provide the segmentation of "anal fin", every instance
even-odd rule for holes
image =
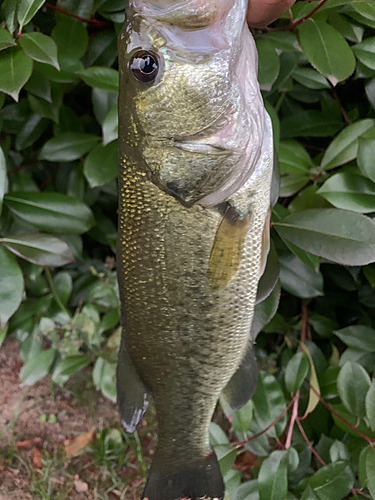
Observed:
[[[147,390],[138,374],[131,358],[127,351],[123,340],[122,340],[118,357],[116,383],[117,393],[117,399],[121,421],[126,431],[130,433],[134,432],[148,405]]]
[[[249,342],[248,347],[239,367],[232,377],[223,391],[223,396],[230,407],[233,411],[237,411],[245,405],[250,400],[254,393],[257,385],[258,371],[256,359],[254,353],[252,344]]]

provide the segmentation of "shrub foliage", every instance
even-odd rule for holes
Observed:
[[[272,226],[272,246],[265,273],[261,280],[252,330],[261,371],[254,400],[233,415],[222,405],[233,426],[228,433],[212,423],[211,440],[219,457],[229,497],[236,500],[338,500],[346,498],[375,498],[375,381],[371,378],[375,366],[375,166],[375,3],[370,0],[322,0],[298,3],[268,30],[254,32],[259,54],[259,79],[268,112],[272,118],[279,166],[274,175]],[[59,0],[57,4],[36,0],[5,0],[1,3],[0,58],[0,344],[8,334],[18,338],[24,363],[19,382],[29,386],[48,374],[56,384],[64,384],[71,375],[91,364],[94,387],[114,401],[114,375],[119,333],[119,302],[115,269],[117,186],[117,97],[118,83],[116,38],[123,20],[127,0]],[[277,201],[277,186],[280,180],[280,196]]]

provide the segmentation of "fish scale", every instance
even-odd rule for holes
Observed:
[[[267,253],[264,247],[272,170],[272,130],[269,118],[264,110],[256,80],[256,54],[253,41],[244,23],[245,1],[210,0],[207,5],[215,5],[223,17],[204,15],[214,36],[222,29],[223,41],[235,26],[244,32],[242,39],[237,35],[238,43],[224,43],[222,62],[216,66],[211,63],[220,59],[220,54],[184,58],[186,47],[177,55],[163,24],[147,16],[146,1],[131,2],[119,44],[120,65],[119,132],[120,144],[118,270],[123,332],[118,365],[117,386],[120,415],[126,429],[132,433],[146,408],[151,394],[158,420],[158,443],[143,498],[153,500],[224,498],[224,489],[216,457],[209,445],[208,428],[221,391],[235,410],[248,400],[255,388],[256,366],[249,336],[260,269]],[[136,82],[129,68],[131,56],[145,50],[159,61],[161,77],[147,85]],[[239,111],[232,116],[233,130],[226,130],[228,121],[216,119],[224,110],[233,106]],[[228,72],[227,67],[249,79],[251,83],[242,82]],[[238,54],[247,55],[246,65],[236,68]],[[207,177],[195,177],[191,169],[207,171]],[[215,96],[210,95],[211,77],[216,83]],[[169,91],[169,103],[166,109],[162,105]],[[196,85],[193,93],[189,75]]]

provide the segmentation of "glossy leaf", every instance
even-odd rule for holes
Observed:
[[[90,356],[82,354],[83,355],[75,355],[69,356],[60,361],[57,365],[52,377],[54,381],[56,378],[70,376],[76,373],[87,366],[91,361]]]
[[[375,143],[374,139],[368,139],[360,136],[358,146],[358,154],[357,159],[358,165],[362,173],[370,179],[375,183]]]
[[[232,426],[233,425],[234,430],[240,433],[245,434],[248,432],[251,426],[253,415],[253,403],[251,399],[238,411],[234,413]]]
[[[306,251],[335,262],[346,265],[365,265],[375,260],[375,223],[370,219],[360,214],[337,209],[311,209],[288,216],[280,222],[275,222],[274,226],[281,236]]]
[[[370,379],[365,369],[357,363],[348,361],[341,369],[337,379],[337,387],[341,399],[346,408],[354,415],[360,417],[364,417],[366,414],[365,401],[367,392],[370,387]]]
[[[0,28],[0,51],[5,49],[16,45],[16,43],[13,38],[11,34],[6,30],[2,28]]]
[[[295,394],[302,384],[307,375],[309,371],[309,361],[306,355],[302,352],[297,352],[289,361],[285,370],[285,384],[286,388],[290,393]]]
[[[81,58],[85,54],[88,44],[89,39],[88,37],[87,28],[82,23],[77,20],[67,16],[60,16],[55,27],[53,29],[51,35],[52,38],[58,47],[59,56],[66,58],[66,60],[76,60]]]
[[[118,72],[114,69],[99,67],[92,67],[78,73],[78,74],[86,84],[92,87],[111,92],[118,92],[119,80]]]
[[[36,13],[42,6],[44,4],[44,0],[19,0],[18,5],[17,15],[18,21],[21,27],[29,23]]]
[[[333,168],[344,164],[356,158],[358,150],[358,138],[370,129],[375,126],[375,120],[371,119],[364,119],[350,125],[340,132],[331,143],[327,149],[322,159],[321,168],[325,170]]]
[[[298,82],[308,88],[315,90],[327,88],[331,88],[325,77],[317,71],[312,68],[306,67],[300,67],[295,70],[293,74],[293,78]]]
[[[260,500],[285,500],[287,493],[287,478],[288,456],[288,451],[274,451],[269,457],[265,459],[259,471],[258,484],[259,496]]]
[[[369,490],[372,498],[375,498],[375,451],[373,447],[371,447],[366,456],[366,462],[365,466],[367,483],[367,487]]]
[[[301,298],[311,298],[323,295],[323,275],[318,270],[317,272],[308,267],[299,259],[290,253],[285,252],[279,255],[280,261],[280,279],[283,288],[294,295]]]
[[[368,352],[375,352],[375,330],[370,327],[362,325],[354,325],[338,330],[332,332],[338,337],[348,346],[361,350]]]
[[[51,367],[54,360],[56,351],[52,348],[41,351],[35,356],[28,360],[22,368],[20,373],[20,377],[21,385],[25,386],[32,385],[43,378],[47,375]]]
[[[59,71],[59,64],[57,58],[57,47],[54,41],[49,37],[41,33],[34,32],[30,33],[22,34],[19,39],[20,46],[21,46],[25,54],[26,54],[31,58],[37,61],[51,65],[55,67]]]
[[[271,244],[269,253],[267,259],[266,267],[258,283],[257,295],[255,304],[257,305],[264,300],[271,294],[275,287],[279,277],[280,268],[279,263],[279,259],[275,247],[271,239]]]
[[[340,461],[328,465],[318,470],[309,480],[309,485],[320,500],[341,500],[350,493],[350,491],[353,486],[355,478],[350,468],[347,464],[347,462]]]
[[[43,147],[39,157],[41,160],[45,160],[53,162],[69,162],[80,158],[92,150],[99,141],[98,137],[94,135],[81,133],[69,132],[64,132],[59,135],[49,140]]]
[[[262,429],[267,428],[281,413],[286,408],[285,399],[283,393],[279,384],[273,376],[260,371],[256,391],[253,397],[254,409],[254,416],[256,417],[257,423]],[[276,425],[272,427],[267,431],[267,435],[273,437],[280,436],[286,426],[286,416],[280,419]]]
[[[94,219],[91,210],[83,203],[77,200],[62,194],[45,192],[33,193],[20,193],[14,192],[4,197],[4,201],[12,213],[24,222],[37,228],[44,231],[60,234],[81,234],[89,230],[94,224]]]
[[[30,77],[31,76],[33,63],[31,59],[18,47],[12,47],[0,52],[0,73],[1,77],[0,82],[0,91],[10,95],[17,103],[20,90]]]
[[[2,208],[3,198],[7,188],[7,170],[6,159],[3,151],[1,147],[0,148],[0,214],[1,216]]]
[[[375,70],[375,37],[370,37],[372,38],[367,38],[360,43],[353,47],[352,48],[353,52],[361,63],[373,70]]]
[[[372,431],[375,431],[375,380],[373,380],[369,389],[366,395],[365,406],[366,404],[366,417],[368,421],[370,427]]]
[[[75,260],[68,245],[62,240],[53,236],[39,233],[30,233],[28,234],[18,234],[3,238],[4,245],[12,252],[18,256],[28,261],[41,266],[56,267],[62,266]]]
[[[361,213],[370,213],[374,211],[375,207],[375,184],[371,181],[361,176],[347,172],[340,172],[329,178],[322,186],[317,193],[325,198],[335,207]]]
[[[116,105],[110,109],[105,118],[103,122],[102,128],[103,136],[103,145],[105,146],[118,138],[118,106]]]
[[[282,120],[281,125],[281,136],[285,139],[297,137],[329,137],[337,133],[342,128],[343,124],[341,118],[334,116],[328,116],[320,111],[314,110],[306,110],[302,111],[296,112]]]
[[[34,114],[25,122],[24,126],[17,136],[15,145],[17,150],[20,151],[29,147],[40,137],[45,130],[48,125],[48,121],[44,119],[38,114]]]
[[[93,149],[86,159],[84,165],[84,174],[91,187],[95,187],[102,186],[109,183],[117,177],[118,165],[118,144],[116,140],[104,147],[101,143]]]
[[[313,358],[311,353],[309,349],[305,344],[301,344],[303,351],[307,357],[309,361],[310,367],[310,386],[311,386],[309,394],[309,400],[307,408],[304,415],[307,415],[314,411],[319,402],[320,394],[320,387]]]
[[[13,256],[5,249],[3,245],[0,245],[0,332],[4,329],[6,324],[9,319],[15,312],[18,308],[21,302],[24,288],[24,282],[22,273],[20,268]]]
[[[258,62],[258,79],[260,86],[262,90],[271,90],[273,84],[276,80],[280,69],[280,65],[279,58],[272,44],[268,40],[264,39],[257,40]]]
[[[334,28],[325,22],[309,19],[298,26],[298,28],[301,46],[310,63],[334,85],[350,76],[353,72],[355,68],[355,58],[348,44],[339,32]]]

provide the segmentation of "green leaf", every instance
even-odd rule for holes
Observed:
[[[352,47],[354,53],[359,61],[370,69],[375,70],[375,37],[370,37],[372,38],[367,38],[360,43]]]
[[[118,92],[119,82],[119,78],[118,71],[109,68],[101,67],[92,67],[77,73],[80,78],[88,85],[92,87],[111,92]]]
[[[363,119],[351,124],[339,133],[330,144],[325,153],[322,160],[321,168],[325,170],[333,168],[344,164],[356,158],[358,150],[358,138],[370,129],[375,125],[375,119]]]
[[[301,47],[311,64],[331,82],[334,86],[339,82],[344,80],[352,74],[355,68],[355,58],[349,46],[341,34],[334,28],[325,22],[312,19],[309,19],[298,26]]]
[[[249,430],[251,426],[253,415],[253,403],[250,399],[240,410],[234,413],[233,418],[233,423],[232,423],[234,430],[239,433],[246,434]]]
[[[53,281],[55,288],[57,294],[63,304],[66,305],[72,293],[73,287],[73,281],[71,275],[67,272],[62,271],[62,272],[55,274],[53,278]]]
[[[374,211],[375,207],[375,184],[371,181],[361,176],[347,172],[340,172],[329,178],[322,186],[317,193],[325,198],[335,207],[361,213],[370,213]]]
[[[326,78],[317,71],[312,68],[306,67],[298,67],[294,72],[292,76],[298,82],[306,87],[310,89],[317,90],[328,88],[331,88]]]
[[[359,461],[358,466],[359,470],[358,475],[361,485],[364,489],[367,485],[366,468],[366,461],[368,452],[371,450],[371,445],[369,445],[362,450],[359,457]]]
[[[32,73],[33,61],[18,47],[12,47],[0,52],[0,73],[1,77],[0,82],[0,90],[9,95],[17,102],[18,102],[19,93],[23,86],[28,80]]]
[[[67,16],[62,16],[58,18],[56,26],[53,29],[51,35],[57,46],[60,60],[60,56],[68,60],[78,60],[84,55],[87,49],[89,40],[87,29],[82,23],[77,20]]]
[[[18,21],[21,27],[29,23],[29,21],[33,18],[37,11],[41,8],[44,3],[44,0],[19,0],[18,10],[17,13]]]
[[[19,42],[25,54],[36,61],[48,64],[54,66],[58,70],[60,69],[59,64],[57,58],[57,47],[54,41],[50,37],[38,32],[34,32],[30,33],[22,34],[19,39]]]
[[[347,361],[341,369],[337,379],[337,386],[340,398],[347,409],[354,415],[360,417],[364,417],[366,414],[366,409],[365,404],[366,394],[370,387],[371,382],[369,376],[364,368],[356,362]]]
[[[223,476],[232,468],[237,455],[237,451],[232,445],[228,444],[219,445],[214,447],[214,450],[218,459],[221,473]]]
[[[17,27],[17,17],[18,1],[12,0],[3,0],[1,7],[2,10],[4,15],[6,25],[10,33],[14,33]]]
[[[83,203],[71,197],[57,193],[49,192],[41,192],[35,193],[29,192],[20,193],[15,192],[5,195],[4,201],[12,213],[24,222],[37,228],[43,231],[60,234],[81,234],[89,230],[95,223],[91,210]]]
[[[29,95],[28,98],[30,106],[34,113],[42,117],[47,118],[52,120],[56,123],[59,123],[60,117],[60,111],[63,104],[63,89],[61,85],[57,83],[53,83],[49,85],[50,94],[50,98],[47,100],[42,97],[41,99],[33,95]],[[73,127],[73,123],[70,123],[70,132],[74,131]]]
[[[39,157],[41,160],[45,160],[53,162],[67,162],[79,159],[80,158],[92,150],[99,141],[99,137],[89,134],[70,132],[64,132],[48,141],[43,147],[40,153]]]
[[[279,74],[280,66],[279,58],[272,44],[266,39],[259,39],[256,43],[258,54],[258,79],[260,86],[262,90],[271,90],[273,84],[276,80]]]
[[[350,491],[354,484],[355,478],[350,468],[347,464],[347,462],[339,461],[324,467],[317,471],[309,480],[309,485],[320,500],[341,500],[350,493]]]
[[[258,487],[258,481],[256,480],[249,480],[241,484],[241,485],[235,493],[233,500],[259,500]]]
[[[374,182],[375,182],[375,143],[374,139],[359,137],[358,148],[358,154],[357,159],[358,165],[362,173]]]
[[[368,421],[370,427],[372,431],[375,431],[375,380],[373,380],[369,389],[366,395],[365,406],[366,404],[366,417]]]
[[[103,122],[102,128],[103,136],[103,145],[105,146],[118,138],[118,106],[116,105],[110,109],[105,118]]]
[[[255,304],[256,305],[264,300],[271,294],[275,287],[279,277],[279,273],[280,269],[278,256],[276,251],[275,246],[271,240],[270,250],[268,254],[266,266],[264,271],[258,283],[257,295]]]
[[[72,375],[84,368],[91,362],[91,357],[83,354],[84,355],[75,355],[69,356],[59,362],[54,371],[53,375],[53,379],[58,376],[62,376],[63,377]]]
[[[0,51],[4,50],[5,49],[16,45],[16,43],[13,38],[11,34],[6,30],[2,28],[0,28]]]
[[[304,250],[313,254],[344,265],[365,265],[375,260],[375,223],[370,219],[360,214],[337,209],[311,209],[288,216],[280,222],[275,222],[274,227],[281,236]]]
[[[44,119],[40,116],[36,114],[34,114],[25,122],[24,126],[17,136],[15,146],[16,146],[16,150],[20,151],[29,147],[33,145],[35,141],[39,138],[48,126],[48,121]]]
[[[282,138],[286,139],[296,137],[329,137],[337,133],[342,128],[343,124],[341,118],[334,115],[328,116],[321,111],[313,110],[296,111],[291,115],[286,116],[281,123],[281,132]]]
[[[285,409],[286,405],[283,392],[279,384],[273,376],[260,371],[256,391],[253,397],[254,409],[254,415],[256,418],[256,423],[263,429],[267,428]],[[284,430],[286,423],[286,416],[283,416],[276,424],[267,431],[268,436],[273,437],[280,436]]]
[[[274,451],[269,457],[265,459],[259,471],[258,484],[259,496],[260,500],[285,500],[287,493],[287,478],[288,456],[288,451]]]
[[[366,463],[365,467],[366,471],[367,487],[369,490],[372,498],[375,498],[375,450],[372,446],[366,456]]]
[[[300,298],[311,298],[323,295],[323,276],[319,271],[317,272],[308,267],[298,258],[291,253],[287,252],[279,254],[280,264],[280,278],[282,287],[290,293]]]
[[[354,9],[364,17],[367,19],[375,21],[375,6],[373,2],[368,0],[363,0],[365,1],[353,1],[351,5]]]
[[[209,434],[210,446],[213,447],[220,445],[226,444],[230,444],[227,436],[220,426],[217,424],[213,422],[211,422],[209,428]]]
[[[3,198],[7,188],[7,168],[6,159],[3,151],[0,145],[0,214],[1,216],[2,208]]]
[[[42,351],[35,356],[28,360],[22,368],[20,374],[20,380],[22,386],[32,385],[36,382],[40,380],[46,375],[47,375],[51,367],[55,357],[55,349],[52,348],[47,350]]]
[[[118,141],[114,141],[106,146],[100,144],[94,149],[91,152],[87,157],[84,164],[84,174],[91,187],[95,187],[102,186],[109,183],[117,177],[118,165]]]
[[[303,497],[302,495],[301,500],[319,500],[319,499],[314,492],[310,486],[308,486],[304,492]]]
[[[39,69],[37,64],[34,64],[33,72],[28,82],[24,85],[24,89],[28,92],[33,95],[41,98],[48,102],[52,102],[51,93],[51,85],[49,80],[43,74]]]
[[[4,329],[6,324],[9,319],[15,312],[18,308],[21,302],[24,288],[24,282],[22,273],[20,268],[13,256],[0,244],[0,331]]]
[[[342,329],[333,331],[334,334],[338,337],[348,346],[361,350],[368,352],[375,352],[375,330],[367,326],[361,325],[354,325]]]
[[[320,398],[320,387],[313,358],[309,348],[308,348],[306,344],[300,344],[303,350],[309,361],[310,367],[310,386],[311,386],[309,394],[309,400],[307,408],[304,415],[307,415],[314,411],[319,402]]]
[[[60,267],[75,260],[68,245],[62,240],[53,236],[39,233],[30,233],[28,234],[17,234],[13,236],[9,236],[2,239],[3,242],[8,249],[18,256],[28,261],[41,266],[56,267]]]
[[[307,375],[309,371],[309,361],[306,355],[302,352],[297,352],[289,361],[285,370],[285,385],[287,389],[291,394],[295,394],[302,384]]]

